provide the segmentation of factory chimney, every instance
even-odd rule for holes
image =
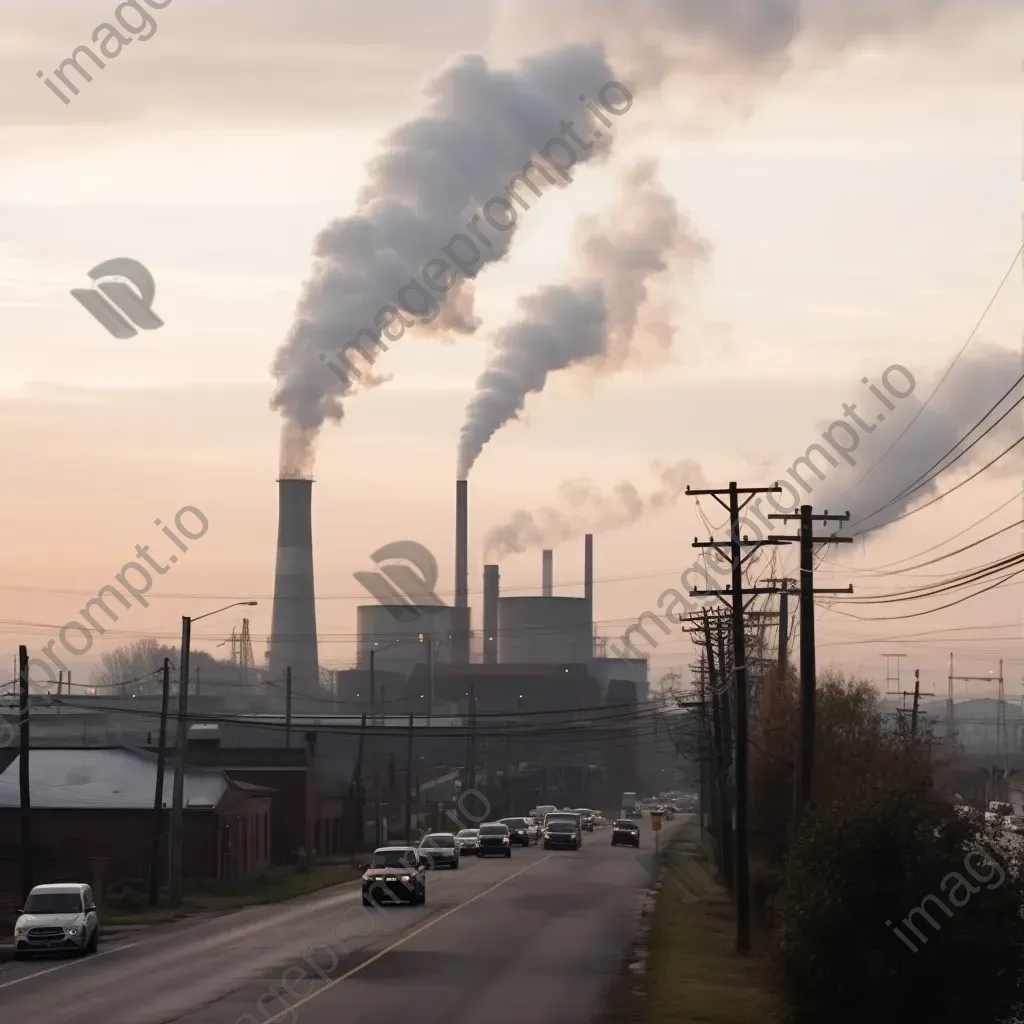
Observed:
[[[278,687],[282,687],[289,667],[295,693],[317,696],[319,681],[311,522],[311,497],[312,479],[285,478],[279,480],[279,523],[269,659],[270,680]]]
[[[592,639],[594,632],[594,618],[593,595],[594,584],[593,545],[593,534],[586,534],[584,538],[584,597],[587,603],[587,614],[589,619]]]
[[[464,478],[456,481],[455,589],[454,609],[452,613],[452,663],[463,664],[469,663],[469,640],[470,626],[468,600],[468,482]]]
[[[553,551],[549,549],[542,550],[542,597],[553,597]]]
[[[593,534],[586,534],[584,538],[584,598],[590,602],[592,608],[593,598]]]
[[[500,593],[500,586],[499,565],[484,565],[483,622],[483,652],[485,664],[496,664],[498,660],[497,656],[498,604]]]

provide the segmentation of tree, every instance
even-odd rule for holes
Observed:
[[[776,963],[791,1009],[792,1024],[862,1024],[865,1020],[877,1024],[1000,1024],[1012,1018],[1024,999],[1019,951],[1024,945],[1024,889],[1017,857],[989,843],[981,820],[959,815],[919,772],[876,781],[811,814],[796,834],[786,871],[785,891],[777,909]]]
[[[137,688],[133,692],[145,692],[154,688],[152,674],[161,668],[165,651],[154,638],[147,637],[121,645],[102,655],[99,666],[93,670],[90,680],[95,687],[119,694],[123,693],[129,684],[137,681]]]

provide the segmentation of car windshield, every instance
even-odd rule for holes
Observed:
[[[76,892],[43,892],[45,893],[31,893],[24,907],[25,914],[65,914],[80,913],[82,909],[82,899],[80,894]]]
[[[634,830],[638,828],[632,821],[624,820],[617,820],[614,824],[613,828]]]
[[[371,864],[372,868],[411,868],[415,866],[416,860],[415,850],[405,849],[396,849],[394,850],[379,850],[374,853]]]
[[[574,825],[570,822],[566,821],[555,821],[549,826],[549,831],[556,832],[563,832],[567,833],[575,831]]]
[[[476,837],[479,833],[479,829],[463,829],[458,833],[458,837],[467,838],[471,838]]]
[[[479,831],[481,836],[496,836],[508,834],[508,828],[504,825],[484,825]]]
[[[450,835],[429,835],[424,838],[421,843],[421,847],[446,848],[450,848],[455,846],[454,836]]]
[[[509,818],[505,819],[502,819],[502,823],[511,828],[526,828],[527,824],[526,820],[522,818]]]

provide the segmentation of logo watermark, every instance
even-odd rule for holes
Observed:
[[[363,571],[354,573],[355,580],[398,621],[412,622],[424,615],[436,613],[446,607],[435,591],[438,578],[437,561],[431,552],[423,545],[411,540],[403,540],[384,545],[371,554],[371,559],[379,568],[378,572]]]
[[[71,294],[113,337],[125,339],[137,336],[138,329],[155,330],[165,324],[151,309],[155,295],[155,281],[148,269],[137,261],[123,257],[101,262],[88,272],[89,278],[96,282],[96,289],[72,289]],[[126,279],[133,287],[124,283]]]
[[[142,5],[142,0],[124,0],[115,7],[113,21],[100,23],[92,33],[91,40],[101,54],[109,60],[118,56],[133,40],[146,41],[152,38],[158,27],[154,18]],[[106,66],[103,60],[89,46],[79,45],[72,52],[51,74],[61,82],[65,90],[76,96],[81,92],[75,82],[68,78],[67,73],[72,68],[84,82],[92,82],[91,69],[103,70]],[[72,101],[41,69],[35,74],[66,106]],[[158,10],[166,8],[173,0],[144,0],[147,8]],[[92,67],[84,66],[81,61],[88,56]],[[129,21],[125,12],[131,12]]]

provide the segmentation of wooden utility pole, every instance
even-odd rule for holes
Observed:
[[[154,800],[150,862],[150,871],[148,900],[150,906],[157,906],[159,899],[160,873],[161,860],[160,850],[163,827],[163,803],[166,756],[167,723],[169,707],[170,675],[170,660],[166,656],[163,661],[162,695],[159,728],[155,792]]]
[[[791,590],[797,587],[797,582],[787,577],[785,578],[774,578],[764,581],[769,585],[779,587],[779,604],[778,677],[780,681],[784,681],[788,673],[789,617],[789,594]]]
[[[169,875],[169,903],[172,908],[180,906],[182,898],[183,862],[184,779],[187,742],[187,707],[189,684],[189,658],[191,634],[191,617],[182,615],[182,636],[180,656],[176,737],[170,838]]]
[[[29,660],[26,646],[20,644],[18,656],[20,727],[19,778],[21,839],[21,904],[23,907],[32,888],[33,877],[31,796],[30,791],[30,715]]]
[[[414,714],[409,714],[406,766],[405,807],[405,834],[407,843],[411,844],[413,840],[412,827],[413,765],[414,737]]]
[[[746,643],[744,628],[745,603],[747,596],[776,592],[774,588],[744,588],[743,571],[746,558],[760,547],[774,543],[771,539],[764,541],[747,541],[740,533],[742,511],[756,495],[781,493],[781,487],[741,488],[733,481],[727,489],[686,489],[686,494],[694,496],[710,495],[729,512],[731,540],[727,542],[694,542],[694,547],[702,548],[727,549],[732,571],[732,585],[724,590],[692,590],[691,596],[719,596],[732,611],[736,735],[735,772],[735,876],[736,898],[736,945],[738,953],[747,954],[751,948],[751,904],[748,835],[748,733]],[[728,504],[721,500],[721,495],[728,495]]]
[[[286,669],[286,697],[285,720],[285,731],[286,749],[291,749],[292,708],[292,670],[290,665]]]
[[[770,539],[783,543],[796,542],[800,544],[800,663],[801,723],[798,762],[799,766],[795,804],[798,816],[811,804],[813,779],[815,734],[816,660],[814,610],[814,594],[848,594],[853,592],[852,585],[845,588],[821,588],[816,590],[814,586],[814,544],[852,543],[852,537],[841,538],[830,536],[818,538],[814,536],[814,523],[844,523],[850,519],[850,513],[836,514],[814,514],[812,506],[803,504],[798,511],[791,514],[769,515],[769,519],[787,523],[795,518],[800,520],[800,529],[797,535],[773,535]]]

